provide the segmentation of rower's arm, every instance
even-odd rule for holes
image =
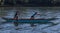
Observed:
[[[35,14],[32,15],[30,19],[34,19],[34,17],[37,13],[36,11]]]

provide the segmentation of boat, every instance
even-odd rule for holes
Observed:
[[[1,17],[5,20],[7,21],[5,22],[14,22],[25,23],[41,23],[39,24],[43,23],[41,24],[48,23],[52,23],[50,22],[49,21],[57,19],[58,18],[51,18],[45,19],[41,18],[37,19],[34,19],[34,16],[38,13],[36,12],[32,15],[30,19],[18,19],[18,15],[17,17],[18,12],[17,11],[14,17],[15,18],[9,18]]]

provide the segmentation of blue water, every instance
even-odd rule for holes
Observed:
[[[6,24],[2,24],[2,25],[0,25],[0,28],[2,28],[2,29],[0,29],[0,33],[60,33],[60,24],[54,26],[51,26],[51,27],[42,30],[41,28],[47,27],[46,26],[50,26],[49,24],[43,24],[42,26],[41,24],[37,24],[37,26],[36,27],[30,27],[30,25],[29,24],[24,24],[22,25],[22,24],[19,24],[19,26],[17,27],[22,28],[22,29],[19,30],[15,30],[15,26],[13,25],[13,23],[6,23]],[[29,9],[23,12],[21,11],[20,13],[21,13],[21,15],[19,15],[20,18],[24,17],[23,18],[29,18],[34,12],[31,12],[31,11],[36,11],[41,14],[40,16],[36,15],[35,18],[50,18],[50,17],[56,16],[57,18],[60,18],[60,8],[58,9],[57,7],[56,9],[50,8],[50,9],[47,8],[47,9],[45,8],[45,9],[40,8],[39,10],[38,9],[35,9],[33,10],[33,8],[32,9]],[[60,19],[57,19],[57,20],[53,20],[54,23],[60,23]],[[37,20],[37,21],[34,20],[33,22],[37,22],[38,21],[47,23],[45,21],[47,21],[47,20],[45,20],[43,21],[43,20]],[[11,18],[13,15],[12,14],[11,15],[8,15],[8,17],[7,18],[9,18],[10,17]],[[24,21],[28,22],[28,20],[21,20],[22,23]],[[13,21],[12,20],[9,20],[7,22],[14,22],[14,20]],[[28,14],[24,14],[24,12]],[[7,11],[7,10],[4,10],[4,11]],[[29,21],[30,22],[33,20]],[[12,10],[10,9],[10,11]],[[20,22],[20,20],[18,22]],[[2,12],[3,10],[1,11]],[[46,15],[44,16],[44,15]],[[2,8],[3,9],[3,8]],[[10,13],[11,13],[11,12]],[[11,16],[12,15],[12,16]],[[17,22],[17,21],[16,21]],[[32,29],[31,29],[32,28]]]

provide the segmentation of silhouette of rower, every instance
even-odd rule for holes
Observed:
[[[18,26],[18,22],[15,21],[18,21],[18,11],[16,11],[16,13],[14,17],[14,21],[15,19],[14,24],[16,26]]]
[[[38,13],[36,11],[31,17],[30,19],[33,20],[35,15]],[[35,26],[32,22],[31,25],[31,27],[34,27]]]

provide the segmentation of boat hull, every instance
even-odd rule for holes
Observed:
[[[40,19],[36,19],[32,20],[28,19],[23,19],[19,20],[8,20],[5,22],[13,22],[24,23],[39,23],[43,24],[48,23],[52,23],[50,21],[52,20],[48,19],[43,19],[45,20]]]
[[[50,21],[53,20],[59,19],[58,18],[54,18],[44,19],[14,19],[4,18],[2,19],[7,20],[4,22],[11,22],[9,23],[13,22],[24,23],[41,23],[39,24],[51,23]]]

